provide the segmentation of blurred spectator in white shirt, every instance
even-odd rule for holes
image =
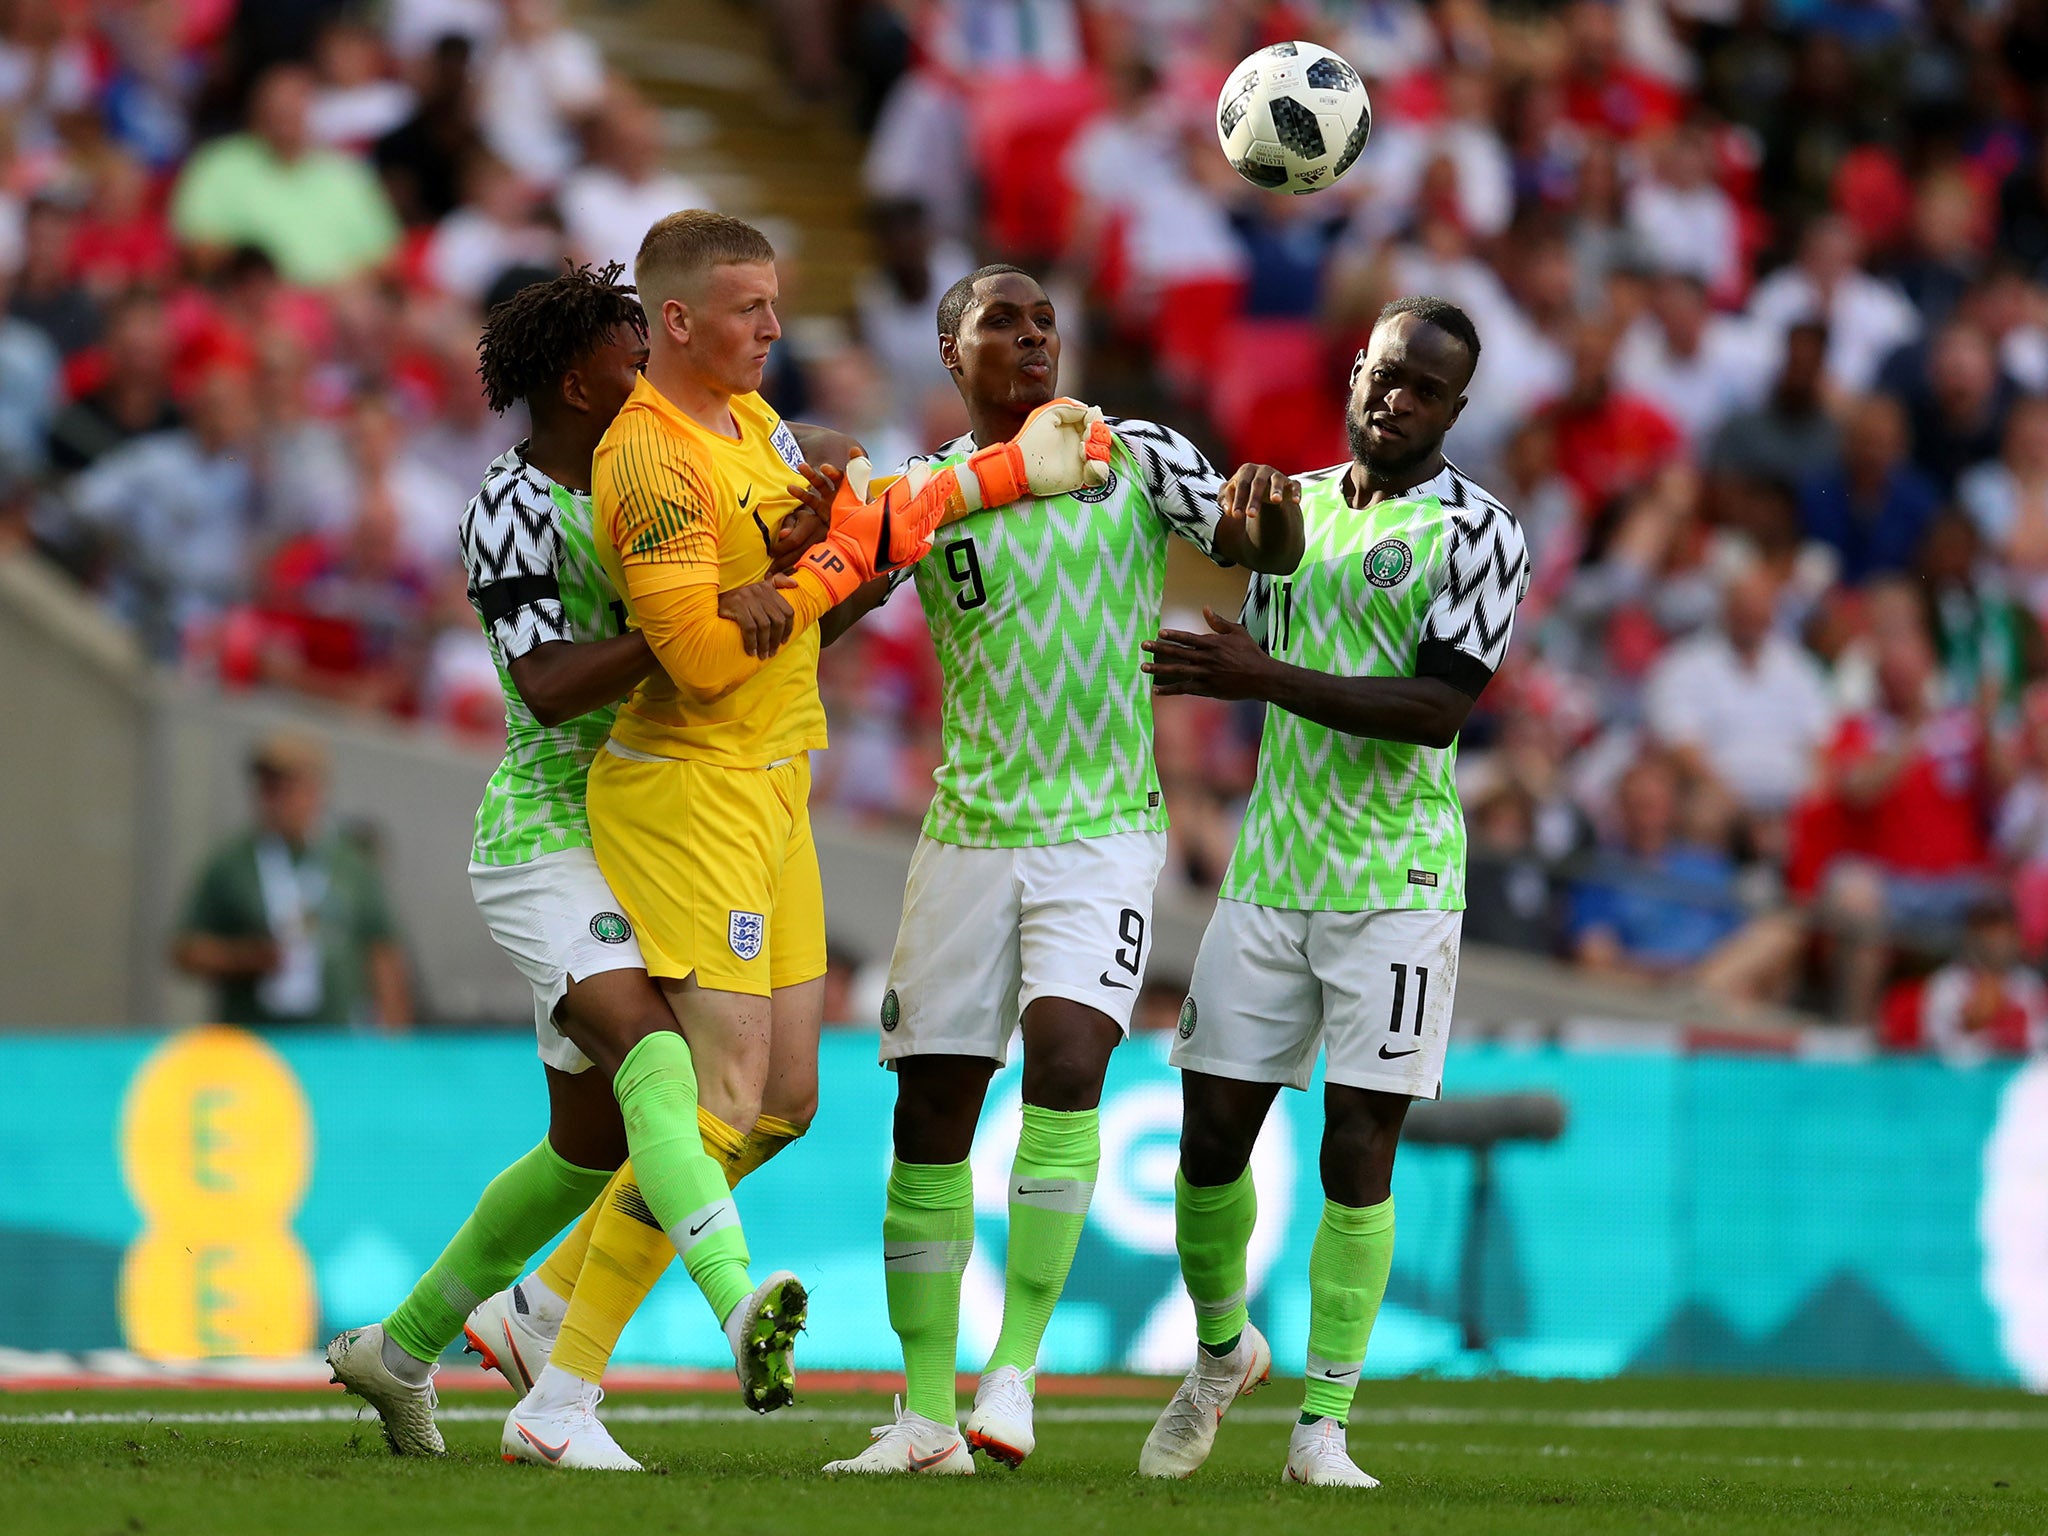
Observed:
[[[1818,216],[1801,238],[1797,260],[1764,279],[1753,292],[1748,311],[1763,335],[1776,345],[1794,323],[1818,318],[1828,326],[1827,370],[1833,383],[1847,393],[1860,394],[1869,391],[1883,362],[1898,347],[1912,340],[1920,330],[1919,317],[1898,289],[1861,269],[1858,237],[1848,222],[1836,214]]]
[[[1693,123],[1673,132],[1653,154],[1651,173],[1632,188],[1627,199],[1628,226],[1640,251],[1656,269],[1692,273],[1717,297],[1732,298],[1740,291],[1742,272],[1740,224],[1735,204],[1714,180],[1713,143],[1706,128]]]
[[[553,0],[503,0],[504,31],[481,60],[478,99],[482,130],[493,151],[520,174],[543,187],[553,188],[578,160],[576,130],[601,104],[606,82],[602,55],[592,39],[562,24]]]
[[[394,51],[407,61],[423,55],[445,37],[463,37],[477,54],[498,37],[504,21],[498,0],[390,0],[386,8],[386,34]]]
[[[1476,238],[1491,239],[1506,228],[1514,211],[1513,167],[1506,147],[1493,121],[1492,78],[1481,69],[1451,68],[1442,76],[1443,112],[1437,120],[1425,123],[1391,121],[1372,135],[1357,172],[1370,182],[1372,194],[1361,206],[1361,215],[1381,237],[1398,233],[1410,220],[1426,167],[1439,158],[1447,160],[1454,169],[1457,210],[1466,227]]]
[[[309,134],[316,143],[359,152],[405,123],[413,113],[417,97],[411,85],[392,77],[386,67],[383,42],[378,33],[357,17],[345,14],[327,22],[316,41],[314,61],[319,81],[308,115]]]
[[[1660,656],[1646,679],[1645,705],[1649,732],[1691,771],[1704,772],[1729,789],[1748,812],[1773,816],[1786,812],[1812,785],[1818,752],[1833,728],[1833,710],[1823,669],[1800,646],[1776,632],[1777,583],[1764,567],[1755,563],[1731,576],[1724,587],[1719,622]]]
[[[2048,399],[2030,395],[2017,401],[2008,415],[2000,457],[1967,470],[1958,481],[1956,498],[2010,577],[2017,592],[2037,617],[2048,616]]]
[[[938,357],[936,312],[939,296],[975,267],[973,253],[958,240],[933,236],[924,206],[916,201],[872,204],[867,219],[877,262],[857,282],[855,306],[860,338],[882,375],[887,409],[898,421],[912,418],[924,393],[949,383],[949,375]]]
[[[709,208],[714,205],[701,185],[664,166],[661,120],[655,110],[634,91],[622,86],[611,93],[591,130],[592,159],[566,178],[558,202],[578,259],[599,265],[616,260],[626,268],[629,279],[642,237],[653,223],[670,213],[687,208]]]
[[[437,224],[424,253],[424,268],[438,289],[473,304],[479,303],[497,278],[513,266],[550,266],[562,256],[563,236],[534,219],[534,193],[511,167],[485,150],[474,153],[464,172],[464,203]]]
[[[1757,403],[1767,389],[1769,357],[1763,356],[1743,320],[1712,312],[1699,276],[1689,271],[1672,271],[1654,281],[1648,310],[1625,333],[1617,351],[1615,370],[1619,383],[1655,402],[1680,426],[1695,449],[1705,446],[1726,418]]]

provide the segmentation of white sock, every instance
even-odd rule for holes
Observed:
[[[436,1370],[435,1364],[420,1361],[405,1350],[387,1333],[382,1339],[379,1350],[381,1362],[392,1375],[409,1386],[422,1387],[430,1381]]]
[[[543,1369],[525,1401],[533,1411],[553,1411],[593,1402],[598,1388],[551,1363]]]
[[[568,1300],[558,1295],[536,1275],[519,1283],[513,1288],[515,1309],[519,1309],[535,1329],[551,1339],[558,1335],[566,1315]]]

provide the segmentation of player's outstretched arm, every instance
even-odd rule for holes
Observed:
[[[1477,698],[1441,677],[1348,677],[1305,669],[1268,656],[1244,626],[1204,608],[1211,634],[1168,630],[1142,645],[1152,658],[1143,665],[1160,695],[1197,695],[1229,700],[1258,699],[1344,734],[1441,749],[1451,746]]]
[[[1299,483],[1276,467],[1246,463],[1233,472],[1219,494],[1220,516],[1213,537],[1213,552],[1219,558],[1264,574],[1289,575],[1298,568],[1305,546]]]

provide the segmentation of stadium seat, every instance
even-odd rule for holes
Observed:
[[[1159,293],[1152,336],[1155,361],[1169,388],[1182,399],[1197,398],[1213,372],[1227,330],[1237,318],[1243,304],[1244,282],[1237,277],[1195,279],[1170,285]]]
[[[1061,170],[1070,141],[1102,107],[1105,97],[1100,83],[1090,74],[1055,75],[1024,71],[1002,77],[972,95],[969,106],[974,157],[980,176],[983,204],[983,232],[990,247],[1008,256],[1043,260],[1058,257],[1064,250],[1071,224],[1073,192]]]
[[[1224,326],[1216,344],[1208,409],[1236,462],[1265,462],[1294,473],[1328,466],[1347,458],[1343,389],[1328,367],[1328,354],[1320,328],[1308,321],[1236,320]]]
[[[1912,1052],[1922,1048],[1922,1007],[1925,989],[1925,977],[1913,977],[1896,983],[1886,993],[1881,1004],[1877,1032],[1879,1048],[1888,1052]]]

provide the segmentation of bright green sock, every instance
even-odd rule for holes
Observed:
[[[513,1282],[533,1254],[586,1209],[612,1176],[609,1170],[587,1170],[568,1163],[545,1141],[500,1173],[487,1187],[473,1211],[433,1265],[383,1325],[389,1338],[414,1358],[431,1364],[457,1336],[468,1314],[485,1299]]]
[[[988,1363],[991,1369],[1007,1365],[1028,1373],[1035,1368],[1040,1345],[1065,1283],[1083,1230],[1100,1162],[1099,1110],[1063,1112],[1025,1103],[1022,1128],[1010,1185],[1008,1246],[1005,1267],[1005,1303],[1000,1333]]]
[[[894,1161],[888,1183],[883,1236],[886,1290],[890,1324],[901,1342],[906,1370],[906,1406],[943,1425],[955,1422],[955,1383],[961,1278],[972,1251],[974,1226],[972,1171],[968,1162],[942,1165],[910,1164]]]
[[[1351,1208],[1327,1200],[1310,1256],[1310,1318],[1303,1414],[1346,1420],[1359,1380],[1368,1340],[1387,1286],[1395,1237],[1394,1201],[1390,1198],[1368,1208]]]
[[[1207,1187],[1193,1186],[1177,1171],[1175,1183],[1176,1242],[1184,1283],[1195,1308],[1198,1342],[1225,1354],[1247,1327],[1248,1252],[1257,1214],[1257,1196],[1249,1167],[1229,1184]]]
[[[679,1034],[661,1030],[642,1039],[623,1060],[613,1082],[636,1175],[644,1199],[722,1325],[731,1312],[754,1289],[747,1269],[749,1255],[735,1202],[720,1163],[705,1150],[699,1125],[697,1089],[690,1049]]]

